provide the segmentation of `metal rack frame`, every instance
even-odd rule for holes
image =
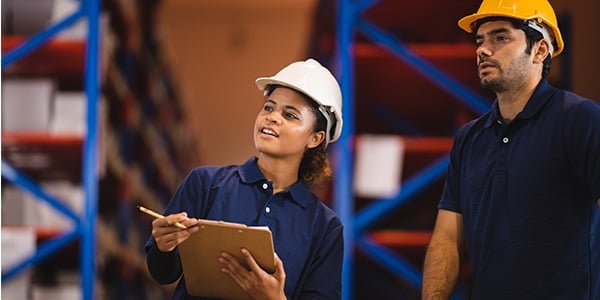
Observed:
[[[70,219],[74,225],[73,229],[45,242],[38,247],[33,255],[24,259],[2,274],[2,281],[7,281],[26,269],[36,264],[62,248],[77,238],[81,238],[80,249],[80,267],[82,291],[82,299],[93,299],[94,291],[95,267],[95,226],[97,211],[98,189],[98,128],[98,100],[100,91],[99,68],[99,26],[100,0],[82,0],[78,9],[73,13],[60,21],[30,37],[25,42],[2,57],[2,66],[3,70],[10,64],[25,56],[50,40],[58,33],[83,18],[87,18],[87,36],[85,56],[85,87],[87,114],[87,129],[83,144],[83,154],[82,181],[84,192],[84,213],[80,216],[44,190],[41,186],[21,173],[6,162],[2,161],[2,177],[19,187],[31,193],[41,200],[46,202],[59,212]]]
[[[422,58],[415,54],[404,44],[394,36],[380,29],[361,18],[361,13],[379,1],[377,0],[365,0],[358,2],[350,0],[339,0],[338,4],[337,37],[337,46],[335,58],[336,68],[344,99],[343,113],[345,121],[345,128],[334,149],[336,176],[334,180],[334,208],[345,225],[345,253],[342,277],[342,299],[352,299],[353,263],[353,250],[356,245],[375,261],[416,288],[420,290],[422,273],[391,250],[368,239],[365,232],[375,221],[385,217],[421,191],[425,189],[444,175],[448,164],[448,155],[443,156],[417,174],[405,181],[399,193],[383,201],[376,201],[356,213],[354,211],[354,201],[352,192],[353,164],[353,154],[352,143],[354,131],[354,94],[353,83],[354,71],[353,52],[354,34],[357,30],[411,67],[427,79],[452,95],[459,101],[477,113],[482,113],[490,109],[487,101],[458,82]],[[460,295],[454,295],[452,299],[461,299]]]

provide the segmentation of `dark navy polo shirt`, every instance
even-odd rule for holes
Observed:
[[[335,213],[319,200],[317,196],[308,189],[301,180],[286,190],[273,195],[272,182],[268,181],[257,167],[255,156],[242,165],[233,165],[221,167],[209,166],[200,167],[192,170],[173,196],[164,213],[165,215],[186,211],[190,217],[241,223],[254,226],[268,226],[272,232],[275,251],[283,262],[286,275],[285,292],[288,299],[341,299],[341,274],[343,255],[343,225]],[[148,253],[148,262],[150,271],[154,278],[161,283],[173,282],[181,276],[177,251],[170,253],[161,253],[156,247],[154,240],[151,236],[145,246]],[[184,278],[181,279],[176,288],[172,299],[198,299],[186,294]]]
[[[593,218],[599,218],[597,201],[600,197],[600,105],[569,92],[554,88],[543,79],[522,112],[510,124],[503,124],[496,101],[491,111],[463,126],[457,133],[451,153],[448,175],[439,208],[462,213],[465,239],[473,273],[472,299],[593,299],[594,286],[600,287],[600,247],[597,236],[600,232],[598,221],[594,224]]]

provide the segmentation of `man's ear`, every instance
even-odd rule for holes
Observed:
[[[325,139],[325,131],[320,131],[312,133],[308,145],[307,143],[307,148],[310,149],[314,148],[320,145]]]
[[[543,62],[548,55],[552,55],[550,53],[550,47],[551,47],[549,43],[546,39],[542,39],[537,43],[537,47],[535,47],[535,52],[533,62],[536,63],[543,63]]]

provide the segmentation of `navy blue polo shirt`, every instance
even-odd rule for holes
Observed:
[[[457,133],[451,153],[448,175],[439,208],[462,213],[466,245],[473,273],[472,299],[593,299],[593,292],[600,296],[600,291],[592,291],[600,287],[600,244],[597,236],[600,232],[599,223],[592,221],[599,216],[597,201],[600,197],[600,105],[569,92],[557,89],[542,80],[522,112],[510,124],[503,124],[496,101],[491,111],[463,126]]]
[[[190,217],[241,223],[254,226],[268,226],[272,232],[275,251],[283,262],[286,275],[285,292],[288,299],[341,299],[341,274],[343,255],[343,225],[335,213],[319,200],[317,196],[308,189],[301,180],[286,190],[273,195],[272,182],[268,181],[257,167],[255,156],[242,165],[233,165],[221,167],[209,166],[200,167],[192,170],[173,196],[164,213],[165,215],[186,211]],[[161,283],[174,282],[181,274],[180,268],[175,268],[177,274],[170,274],[171,265],[180,263],[177,252],[165,253],[159,252],[151,236],[145,246],[148,253],[148,264],[155,266],[150,269],[152,275]],[[174,291],[173,299],[199,299],[187,295],[183,277]]]

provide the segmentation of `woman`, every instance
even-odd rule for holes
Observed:
[[[248,251],[242,250],[248,270],[229,253],[224,253],[218,258],[227,274],[255,299],[339,299],[341,295],[341,275],[343,252],[343,226],[339,218],[308,188],[331,176],[326,155],[326,146],[340,136],[342,125],[340,88],[334,76],[314,59],[291,63],[274,76],[257,78],[256,84],[264,94],[264,103],[256,118],[254,129],[254,143],[258,154],[241,165],[199,167],[190,172],[167,206],[164,218],[153,220],[152,234],[145,246],[149,271],[153,278],[162,285],[172,283],[181,277],[172,299],[198,299],[187,294],[177,246],[197,231],[197,219],[207,219],[241,223],[252,226],[268,226],[272,232],[276,259],[276,271],[270,274],[261,269]],[[172,225],[178,221],[189,229],[182,230]]]

